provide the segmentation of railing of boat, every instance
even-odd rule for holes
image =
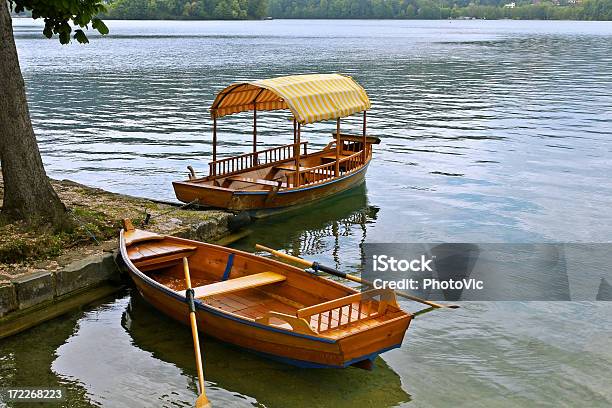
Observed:
[[[219,176],[222,175],[229,175],[243,171],[265,167],[271,164],[288,160],[295,156],[295,148],[297,147],[304,150],[302,154],[306,155],[308,142],[304,141],[299,144],[295,143],[272,148],[222,159],[215,161],[209,163],[209,175]]]
[[[379,317],[385,314],[389,305],[398,307],[395,295],[393,291],[388,289],[373,289],[368,291],[351,295],[316,305],[311,306],[300,309],[296,312],[296,317],[303,319],[314,329],[319,333],[350,326],[357,322]]]
[[[303,186],[316,184],[328,181],[333,179],[336,177],[335,170],[335,161],[321,165],[304,169],[299,172],[300,181],[298,185]],[[360,167],[364,164],[362,151],[359,151],[349,156],[339,160],[340,166],[339,165],[340,176],[344,175],[353,171]]]

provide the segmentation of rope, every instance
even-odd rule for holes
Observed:
[[[100,245],[100,243],[97,239],[95,235],[86,227],[84,222],[80,219],[69,209],[68,212],[75,220],[85,231],[93,240],[97,245]]]
[[[97,245],[101,245],[100,243],[94,234],[85,226],[85,223],[74,214],[70,208],[67,212],[74,218],[76,222],[80,224],[80,225],[93,240],[96,244]],[[122,274],[122,270],[117,261],[116,257],[112,255],[112,259],[116,269],[120,275]]]
[[[161,213],[154,216],[150,213],[147,211],[147,207],[145,205],[144,211],[145,217],[142,224],[142,228],[149,224],[150,220],[154,218],[158,218],[172,213],[183,209],[191,205],[199,202],[199,199],[194,199],[194,200],[190,202]]]

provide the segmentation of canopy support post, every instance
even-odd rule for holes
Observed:
[[[335,173],[335,177],[338,177],[340,172],[339,162],[340,156],[340,146],[341,142],[340,135],[340,118],[337,118],[336,131],[336,152]]]
[[[300,150],[301,128],[301,124],[297,123],[297,131],[296,135],[297,139],[294,145],[295,166],[294,187],[300,187]]]
[[[258,165],[257,148],[257,115],[256,102],[254,102],[253,105],[253,164],[251,165],[255,166]]]
[[[366,138],[366,112],[364,109],[363,116],[363,127],[362,134],[363,132],[362,151],[362,164],[365,164],[367,156],[366,147],[367,149]]]
[[[212,175],[215,176],[216,174],[216,163],[215,163],[217,159],[217,120],[216,113],[213,113],[213,138],[212,155],[213,163],[212,170]]]
[[[293,143],[295,144],[297,141],[297,122],[294,116],[293,121]]]

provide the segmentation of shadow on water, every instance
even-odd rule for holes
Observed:
[[[213,401],[215,389],[221,388],[242,396],[250,396],[266,407],[295,407],[308,406],[345,407],[366,406],[387,407],[410,401],[410,396],[402,389],[400,378],[381,358],[377,359],[375,369],[371,372],[355,368],[343,369],[302,369],[265,359],[210,338],[200,339],[205,355],[205,371],[209,392]],[[156,312],[135,290],[122,317],[122,325],[131,337],[135,346],[151,353],[155,358],[176,365],[192,382],[191,388],[195,389],[196,376],[191,336],[188,329],[167,317]]]

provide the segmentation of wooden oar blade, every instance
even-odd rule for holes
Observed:
[[[212,406],[205,394],[201,394],[197,399],[195,405],[196,408],[211,408]]]

